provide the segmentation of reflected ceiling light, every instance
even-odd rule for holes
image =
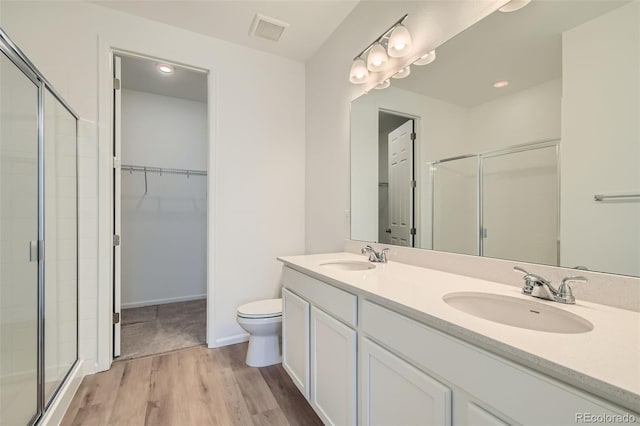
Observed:
[[[362,84],[367,82],[369,78],[369,72],[366,64],[363,59],[358,57],[354,61],[351,67],[350,75],[350,79],[351,83],[358,84]]]
[[[504,13],[516,11],[524,7],[528,4],[529,4],[531,0],[512,0],[497,10],[501,12],[506,12]]]
[[[511,83],[510,82],[506,80],[502,80],[494,83],[493,86],[495,88],[502,88],[507,86]]]
[[[375,85],[375,89],[381,90],[382,89],[388,88],[390,85],[390,79],[385,79],[376,86]]]
[[[414,65],[423,66],[423,65],[427,65],[433,62],[436,58],[436,52],[437,51],[433,50],[422,56],[414,62]]]
[[[175,68],[171,65],[162,63],[158,63],[156,66],[157,70],[162,73],[165,74],[171,74],[174,72]]]
[[[405,66],[407,67],[403,68],[393,75],[392,78],[397,79],[401,79],[406,77],[410,75],[411,71],[410,66]]]
[[[380,42],[376,42],[369,51],[367,59],[367,68],[371,71],[375,72],[380,71],[386,68],[389,59],[385,49]]]
[[[402,57],[406,55],[409,51],[412,43],[411,36],[408,30],[405,26],[400,23],[393,29],[389,37],[387,52],[392,57]]]
[[[358,54],[354,59],[350,72],[350,81],[355,84],[359,84],[366,83],[369,78],[369,71],[374,72],[385,71],[390,63],[389,56],[394,57],[401,57],[405,55],[410,51],[411,43],[411,36],[408,30],[403,24],[408,15],[406,14],[396,22]],[[410,71],[406,71],[407,76]]]

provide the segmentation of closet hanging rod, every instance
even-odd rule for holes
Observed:
[[[594,201],[602,201],[616,199],[633,199],[640,198],[640,193],[630,193],[628,194],[616,194],[604,195],[600,194],[594,195]]]
[[[152,167],[148,166],[130,165],[121,165],[121,171],[137,172],[156,173],[161,174],[172,174],[183,175],[192,176],[190,175],[199,176],[207,176],[207,171],[201,170],[186,169],[170,168]]]

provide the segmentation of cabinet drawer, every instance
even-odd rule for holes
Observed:
[[[488,406],[523,424],[567,425],[577,423],[577,413],[621,414],[625,411],[591,395],[475,347],[373,303],[363,300],[360,307],[360,331],[376,340],[424,371],[437,376],[443,381],[454,384]]]
[[[349,325],[355,327],[357,323],[357,297],[354,295],[287,267],[283,267],[282,281],[283,287],[287,288],[301,297]]]

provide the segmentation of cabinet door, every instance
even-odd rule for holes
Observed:
[[[283,358],[282,363],[284,368],[307,400],[309,400],[309,329],[309,311],[310,307],[309,303],[287,290],[283,288],[282,293],[283,304],[282,341],[282,354]]]
[[[356,402],[356,332],[352,329],[315,307],[311,308],[311,344],[312,384],[311,401],[312,405],[325,424],[342,425],[355,425],[357,409]]]
[[[360,355],[360,417],[362,425],[451,425],[451,390],[426,374],[366,338],[361,338],[359,347]]]

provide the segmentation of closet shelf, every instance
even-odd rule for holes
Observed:
[[[123,171],[135,172],[152,173],[156,173],[160,175],[167,174],[172,174],[192,176],[207,176],[207,171],[201,170],[186,169],[170,168],[152,167],[148,166],[132,165],[123,165],[119,168]]]

